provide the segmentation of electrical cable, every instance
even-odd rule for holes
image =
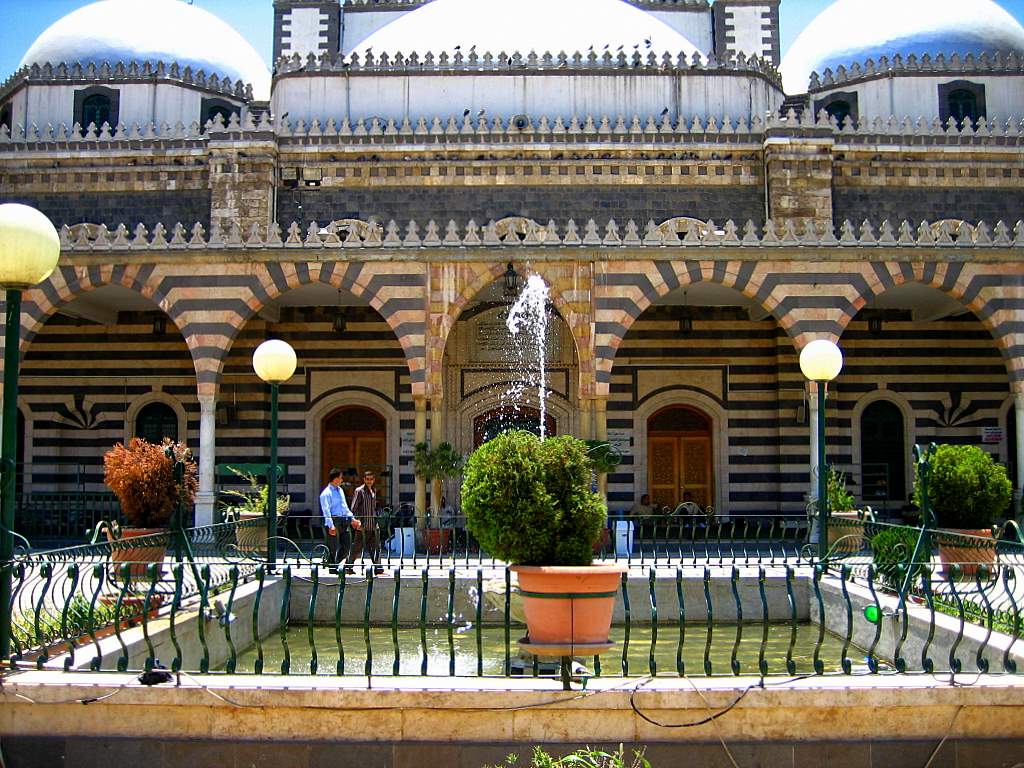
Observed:
[[[959,705],[944,735],[929,757],[923,768],[930,768],[935,759],[951,734],[953,726],[954,725],[962,710],[964,705]]]

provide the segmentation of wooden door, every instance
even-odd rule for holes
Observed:
[[[673,509],[677,503],[679,484],[679,443],[676,437],[650,437],[648,455],[649,476],[648,491],[651,495],[652,503],[658,507],[668,506]]]
[[[362,481],[362,472],[369,470],[377,473],[378,481],[376,486],[378,503],[387,504],[388,484],[380,475],[387,469],[387,445],[384,419],[369,409],[346,407],[332,413],[323,421],[321,461],[321,487],[327,483],[327,477],[331,468],[338,467],[344,474],[345,483],[343,487],[349,501],[354,490]]]
[[[705,508],[714,504],[711,420],[704,413],[682,406],[674,406],[658,412],[648,421],[648,491],[657,506],[673,509],[684,501],[692,501]]]

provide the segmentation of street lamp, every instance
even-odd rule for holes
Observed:
[[[279,385],[290,378],[295,372],[297,361],[295,351],[287,342],[275,339],[263,342],[255,351],[253,357],[253,367],[259,378],[271,386],[271,427],[270,460],[268,476],[267,526],[268,536],[267,559],[268,569],[272,570],[275,564],[277,548],[276,540],[277,526],[277,497],[276,484],[278,464],[277,451],[278,393]]]
[[[823,562],[827,554],[828,541],[827,530],[829,514],[827,496],[827,481],[825,465],[825,409],[827,384],[838,376],[843,366],[843,356],[838,346],[830,340],[820,339],[811,342],[804,347],[800,354],[799,362],[802,373],[809,380],[817,383],[818,395],[817,422],[818,510],[818,547],[819,561]]]
[[[58,234],[50,220],[38,210],[21,204],[2,204],[0,208],[0,287],[6,292],[6,320],[3,333],[4,359],[2,422],[0,431],[0,572],[0,661],[10,658],[13,576],[13,541],[17,436],[17,412],[21,295],[22,291],[46,279],[54,270],[60,254],[60,242]]]

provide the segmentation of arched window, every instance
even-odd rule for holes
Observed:
[[[939,103],[941,120],[945,123],[951,118],[955,120],[959,127],[966,118],[972,125],[984,118],[986,113],[985,92],[985,85],[963,80],[946,83],[938,86]]]
[[[851,116],[851,107],[848,101],[842,100],[838,100],[831,103],[825,108],[829,117],[834,118],[839,126],[842,127],[845,120]]]
[[[839,127],[844,128],[844,121],[848,119],[855,123],[858,119],[858,94],[854,92],[836,92],[814,102],[815,119],[823,109],[829,117],[835,118]]]
[[[948,100],[948,107],[950,115],[961,125],[964,119],[968,119],[973,123],[977,121],[978,117],[978,110],[977,99],[975,95],[968,90],[959,89],[950,93]]]
[[[100,128],[105,123],[109,124],[111,116],[112,108],[111,102],[109,98],[103,95],[92,95],[83,100],[82,111],[82,126],[86,127],[93,124]]]
[[[884,506],[888,501],[902,505],[907,499],[907,489],[905,473],[906,457],[903,414],[897,405],[887,400],[879,400],[867,405],[861,416],[861,439],[862,497],[866,504]]]
[[[207,123],[211,121],[215,123],[218,116],[222,119],[225,126],[230,122],[232,114],[236,115],[240,117],[240,108],[227,101],[220,99],[203,99],[201,106],[200,126],[201,130],[205,132]]]
[[[114,128],[118,125],[119,111],[119,94],[117,90],[99,86],[94,86],[82,90],[76,91],[74,97],[74,110],[75,122],[79,123],[84,134],[90,124],[94,124],[98,132],[105,122]]]
[[[173,408],[162,402],[152,402],[143,407],[136,417],[135,436],[154,444],[160,444],[165,436],[174,441],[178,441],[178,418]]]

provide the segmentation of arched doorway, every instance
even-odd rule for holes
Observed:
[[[648,437],[648,490],[655,505],[673,508],[683,501],[693,501],[702,506],[713,505],[712,424],[710,417],[698,410],[687,406],[670,406],[659,411],[649,418],[647,427]]]
[[[861,497],[865,503],[884,506],[891,502],[900,507],[907,499],[907,491],[905,469],[907,458],[904,434],[904,419],[900,407],[888,400],[877,400],[866,407],[861,415]]]
[[[503,432],[515,429],[521,429],[540,435],[540,413],[538,409],[524,406],[515,407],[506,406],[493,409],[476,417],[474,421],[474,448],[478,447]],[[556,421],[548,411],[545,415],[545,436],[556,436]]]
[[[321,487],[327,483],[327,475],[332,467],[339,467],[345,476],[347,496],[351,496],[352,489],[361,482],[362,473],[369,469],[378,475],[377,491],[378,503],[387,505],[390,484],[385,476],[388,471],[387,462],[387,432],[385,418],[371,409],[359,406],[345,406],[332,411],[322,421]]]

